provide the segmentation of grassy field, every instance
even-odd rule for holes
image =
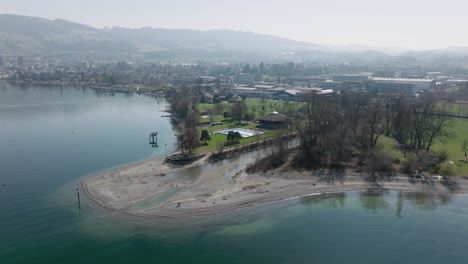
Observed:
[[[448,154],[448,159],[454,162],[456,166],[456,175],[468,175],[468,164],[458,161],[464,158],[460,146],[465,138],[468,138],[468,119],[454,118],[454,125],[451,129],[453,136],[445,142],[436,141],[432,148],[435,151],[446,151]],[[275,111],[282,113],[288,108],[296,109],[300,107],[300,103],[271,100],[246,99],[246,103],[248,108],[248,112],[253,113],[255,118]],[[246,128],[253,128],[257,125],[253,123],[246,123],[241,126],[231,119],[226,119],[221,116],[216,116],[213,121],[225,123],[224,124],[211,127],[204,127],[199,130],[205,129],[210,133],[216,130],[239,127]],[[390,137],[380,136],[378,143],[385,151],[395,158],[404,159],[403,153],[395,147],[396,140]],[[226,135],[214,134],[208,145],[197,148],[197,153],[217,151],[218,145],[223,144],[226,140]],[[455,113],[460,113],[464,111],[468,114],[468,105],[453,103],[445,103],[439,105]],[[205,112],[209,109],[215,106],[212,104],[200,104],[199,108],[201,112]],[[240,140],[240,144],[248,144],[256,141],[257,137],[252,137]],[[261,140],[266,137],[271,137],[273,132],[271,131],[263,135],[259,136]],[[229,111],[231,103],[224,103],[225,111]],[[199,122],[210,122],[209,118],[201,118]]]
[[[218,151],[219,145],[224,145],[227,139],[227,135],[217,134],[213,134],[210,141],[207,141],[208,145],[202,145],[196,149],[197,154],[198,153],[211,153],[217,151]],[[256,136],[241,139],[239,144],[234,146],[228,147],[230,146],[225,146],[224,149],[226,150],[232,147],[238,147],[244,145],[245,145],[256,142],[257,140],[259,141],[270,138],[273,134],[270,130],[267,133]],[[251,128],[255,127],[254,123],[247,126],[242,126],[242,128]]]
[[[248,110],[246,111],[249,113],[253,113],[254,118],[257,118],[275,111],[278,112],[286,112],[288,108],[294,109],[298,109],[302,104],[295,102],[289,102],[274,100],[245,99]],[[208,111],[208,109],[213,109],[215,104],[199,104],[199,109],[201,113]],[[223,103],[224,111],[229,111],[233,103]],[[214,119],[214,121],[219,122],[225,119],[221,116],[219,116]],[[200,121],[202,123],[208,122],[211,120],[208,118],[201,118]]]
[[[285,112],[289,108],[297,110],[301,105],[301,103],[270,100],[246,99],[247,111],[249,113],[253,113],[254,118],[257,118],[275,111],[280,112]],[[214,131],[223,129],[240,127],[249,129],[257,127],[255,123],[244,123],[241,125],[236,121],[218,115],[214,117],[213,122],[222,122],[222,125],[210,126],[201,127],[199,130],[207,130],[210,134]],[[211,137],[211,141],[207,141],[208,145],[203,145],[197,148],[196,153],[210,153],[217,150],[218,146],[223,144],[227,139],[227,135],[213,134]],[[267,133],[257,136],[241,139],[239,146],[252,143],[272,136],[275,131],[267,131]],[[214,104],[199,104],[199,111],[202,113],[214,108]],[[224,111],[229,111],[232,104],[230,103],[223,103],[224,107]],[[200,118],[200,123],[210,123],[210,118]],[[229,147],[225,147],[227,150]]]
[[[456,166],[456,174],[463,176],[468,176],[468,163],[458,162],[464,158],[464,154],[461,150],[460,146],[465,138],[468,139],[468,119],[454,118],[454,125],[451,129],[453,136],[445,142],[436,141],[431,149],[437,152],[442,151],[446,151],[448,154],[447,162],[452,160]],[[378,145],[382,147],[385,151],[393,157],[398,158],[403,161],[404,155],[399,149],[395,148],[395,139],[385,136],[381,136],[379,139]]]
[[[445,142],[436,142],[433,147],[433,150],[437,151],[441,151],[443,150],[447,152],[449,156],[447,160],[451,160],[456,163],[457,169],[457,175],[468,176],[468,164],[458,161],[464,158],[464,154],[462,151],[460,146],[465,138],[468,140],[468,119],[456,118],[454,120],[454,126],[451,130],[454,136]]]
[[[468,115],[468,104],[464,103],[442,103],[442,102],[437,104],[438,109],[440,109],[447,113],[463,115]]]
[[[386,153],[395,158],[400,158],[398,159],[402,160],[404,159],[404,155],[402,151],[397,148],[396,147],[396,143],[397,143],[395,139],[391,137],[388,137],[384,135],[382,135],[379,139],[377,145],[378,147],[382,147],[385,151]]]

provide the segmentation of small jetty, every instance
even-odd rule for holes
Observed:
[[[151,132],[149,136],[149,144],[153,147],[158,147],[157,138],[158,133],[156,132]]]

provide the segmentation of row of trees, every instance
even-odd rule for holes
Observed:
[[[403,144],[405,150],[414,150],[417,152],[424,150],[429,151],[435,140],[439,140],[443,141],[451,136],[448,129],[453,123],[452,119],[445,115],[443,109],[439,109],[436,103],[435,97],[429,94],[426,94],[416,100],[397,101],[393,104],[392,109],[393,119],[390,121],[393,122],[394,134],[395,138],[401,143]]]
[[[298,155],[294,162],[296,166],[311,168],[327,166],[332,167],[337,167],[354,157],[358,157],[360,162],[367,163],[373,166],[370,170],[374,171],[383,170],[391,165],[387,156],[376,148],[379,138],[383,135],[392,135],[398,140],[405,151],[413,151],[417,153],[421,151],[428,151],[436,140],[445,140],[450,136],[449,129],[452,124],[451,119],[441,114],[437,107],[435,98],[428,93],[417,99],[407,99],[395,98],[389,99],[373,98],[360,94],[344,93],[333,97],[326,97],[315,95],[311,95],[307,98],[304,106],[300,112],[300,118],[295,118],[294,125],[297,131],[301,142]]]
[[[177,120],[177,139],[182,152],[187,151],[191,153],[194,149],[200,145],[200,140],[205,142],[210,139],[209,133],[203,130],[200,136],[197,127],[200,114],[198,106],[202,92],[198,87],[182,87],[172,92],[170,100],[171,111]],[[233,120],[240,122],[246,119],[246,115],[248,110],[245,100],[241,100],[233,103],[230,109],[229,114]],[[210,117],[210,121],[213,122],[216,115],[224,114],[226,109],[222,103],[218,103],[212,108],[208,109],[206,114]],[[231,140],[228,134],[228,142],[230,146],[238,142],[240,135],[234,139]]]
[[[422,151],[428,152],[436,140],[443,141],[450,137],[449,129],[453,124],[452,119],[442,114],[443,110],[438,107],[435,96],[429,93],[424,94],[415,99],[391,98],[373,98],[367,95],[352,93],[344,93],[329,97],[311,94],[306,99],[302,108],[298,110],[291,107],[289,115],[291,124],[299,136],[300,143],[298,155],[294,160],[295,166],[310,168],[323,167],[340,167],[352,158],[357,157],[360,163],[370,164],[369,171],[382,171],[391,166],[391,159],[376,148],[379,139],[382,135],[393,136],[399,143],[405,154],[409,151],[417,153]],[[181,148],[190,152],[200,144],[200,140],[209,140],[208,132],[200,138],[197,127],[199,116],[198,104],[200,97],[200,90],[185,88],[174,93],[170,101],[172,110],[179,120],[178,125],[178,140]],[[248,110],[245,100],[232,103],[230,114],[232,119],[240,122],[245,119]],[[220,104],[214,107],[208,114],[212,117],[226,109]],[[284,152],[284,148],[280,148],[280,152]]]
[[[199,112],[198,105],[201,95],[201,91],[198,89],[193,89],[189,87],[181,87],[180,89],[173,92],[170,101],[171,112],[174,115],[177,122],[176,126],[177,130],[177,140],[182,152],[187,151],[190,153],[200,144],[200,140],[197,126],[199,118]]]

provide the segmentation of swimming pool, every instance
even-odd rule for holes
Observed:
[[[264,134],[265,132],[257,130],[240,128],[229,128],[231,129],[226,129],[214,132],[216,134],[222,134],[227,135],[229,132],[233,131],[234,132],[239,132],[239,134],[243,137],[241,138],[246,138],[251,137],[257,135]]]

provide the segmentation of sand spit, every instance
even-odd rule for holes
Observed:
[[[423,183],[420,179],[411,179],[402,175],[392,177],[392,181],[381,181],[377,185],[366,180],[366,176],[355,173],[348,173],[344,176],[313,175],[309,172],[274,172],[251,174],[245,172],[246,165],[263,154],[259,152],[252,152],[243,155],[212,163],[207,163],[206,157],[189,166],[179,167],[163,163],[163,159],[153,159],[116,169],[88,178],[81,183],[82,188],[88,197],[97,203],[108,209],[142,217],[181,218],[208,216],[232,211],[254,205],[297,197],[335,192],[378,190],[376,191],[389,190],[411,192],[442,193],[446,194],[461,193],[468,193],[468,180],[461,178],[454,179],[449,188],[443,181],[436,179]]]

